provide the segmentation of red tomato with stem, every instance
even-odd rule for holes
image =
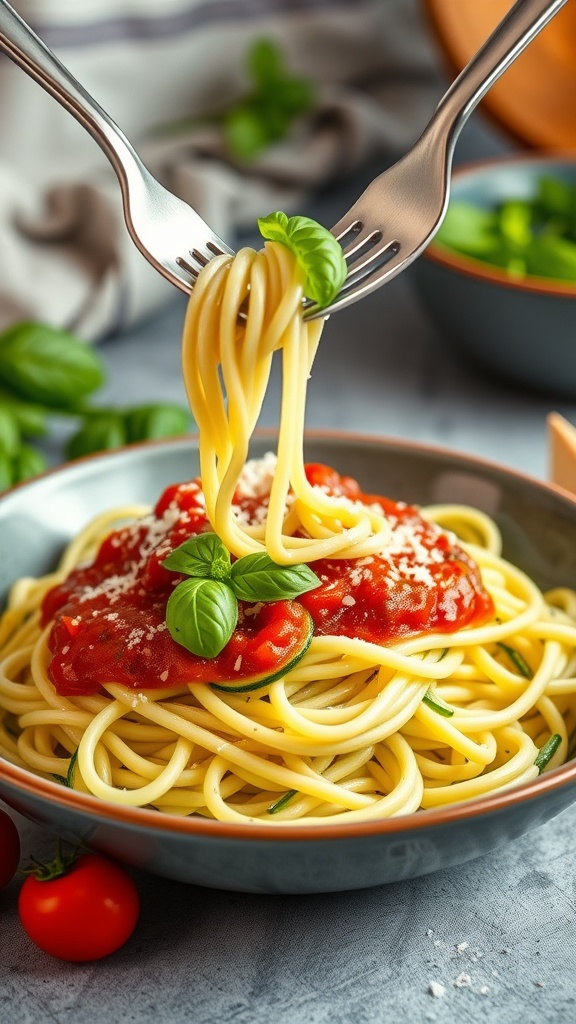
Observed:
[[[18,907],[21,922],[30,939],[47,954],[62,960],[80,962],[100,959],[113,953],[127,941],[135,928],[139,915],[140,904],[138,891],[132,879],[120,865],[100,855],[88,853],[66,863],[59,853],[52,864],[40,866],[36,872],[28,875],[20,891]]]
[[[18,830],[12,818],[4,811],[0,809],[0,890],[6,887],[16,872],[20,857],[20,846]]]

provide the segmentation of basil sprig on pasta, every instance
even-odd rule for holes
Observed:
[[[161,564],[168,569],[189,577],[177,584],[167,603],[166,624],[173,639],[192,653],[201,657],[214,658],[221,652],[231,637],[238,621],[238,600],[256,603],[293,599],[318,586],[320,581],[314,572],[305,563],[288,566],[276,564],[264,551],[246,555],[232,562],[228,550],[215,533],[204,533],[191,537],[169,554]]]
[[[329,305],[337,295],[347,276],[347,267],[342,248],[330,231],[312,219],[302,216],[288,216],[281,212],[275,212],[258,220],[259,230],[265,239],[278,242],[287,246],[293,253],[306,275],[304,289],[306,296],[314,300],[320,308]]]

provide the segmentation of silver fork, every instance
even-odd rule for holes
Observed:
[[[517,0],[487,40],[448,89],[423,133],[408,154],[374,180],[351,208],[331,230],[342,245],[348,264],[348,275],[340,292],[330,305],[321,309],[310,302],[306,303],[306,319],[324,317],[353,303],[383,285],[409,266],[424,250],[442,224],[449,201],[451,163],[458,135],[475,107],[492,85],[541,30],[558,12],[567,0]]]
[[[330,230],[343,245],[349,272],[341,291],[330,306],[319,309],[311,302],[306,303],[306,319],[325,316],[353,303],[396,276],[418,257],[441,225],[448,205],[452,156],[458,135],[470,114],[490,87],[565,3],[567,0],[518,0],[448,90],[419,140],[407,155],[373,181],[345,216]],[[198,272],[215,255],[233,252],[188,204],[174,196],[150,174],[121,130],[5,0],[0,0],[0,48],[59,102],[91,133],[111,162],[120,182],[126,225],[135,244],[150,263],[181,290],[190,292]]]
[[[119,179],[127,228],[138,249],[157,270],[183,291],[190,292],[193,281],[202,267],[215,255],[234,253],[189,205],[164,188],[147,169],[123,133],[108,115],[7,2],[0,0],[0,48],[16,63],[71,113],[91,133],[110,161]]]

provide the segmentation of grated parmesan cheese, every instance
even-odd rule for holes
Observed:
[[[446,991],[445,986],[440,983],[433,980],[429,982],[428,988],[429,994],[436,998],[441,998],[445,995]]]

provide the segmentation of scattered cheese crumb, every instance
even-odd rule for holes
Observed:
[[[428,990],[431,995],[437,998],[440,998],[444,996],[446,991],[445,987],[440,983],[433,980],[429,982]]]
[[[469,948],[469,943],[466,941],[465,941],[458,943],[456,946],[456,950],[458,954],[462,954],[465,950]]]
[[[454,980],[453,985],[458,988],[467,987],[471,985],[471,979],[470,975],[465,972],[463,972]]]

